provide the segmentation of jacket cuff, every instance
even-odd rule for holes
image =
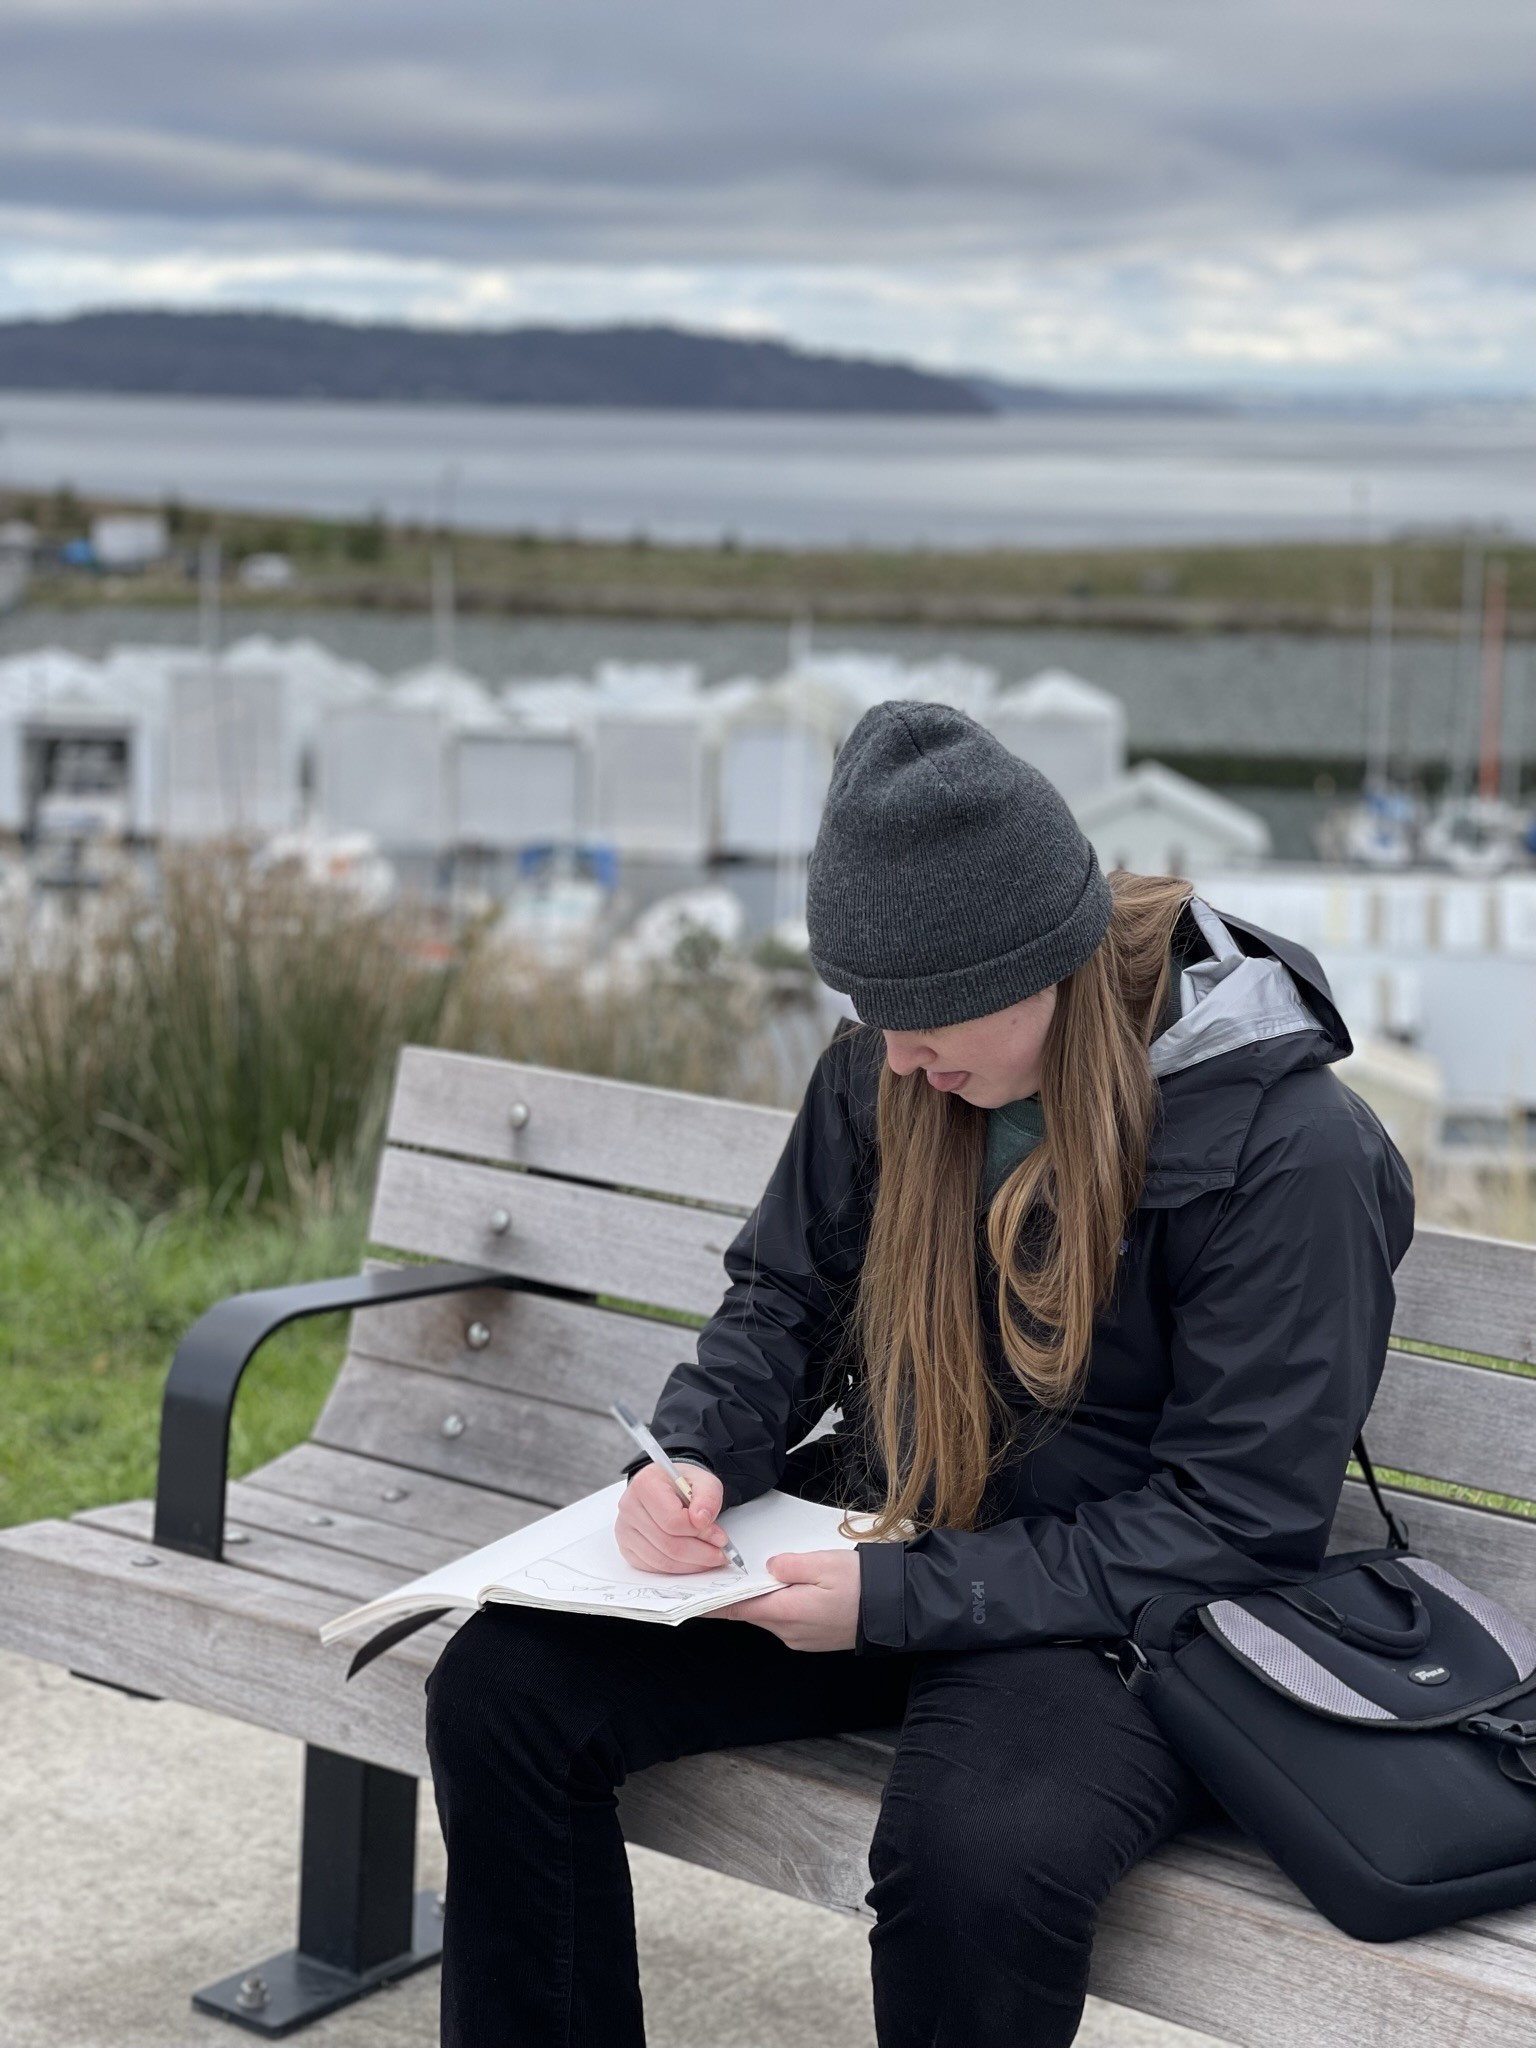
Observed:
[[[860,1567],[860,1599],[854,1651],[861,1654],[902,1651],[906,1645],[905,1583],[906,1543],[893,1540],[856,1544]]]
[[[674,1462],[687,1462],[697,1464],[713,1472],[714,1467],[703,1453],[691,1447],[663,1445]],[[648,1454],[640,1453],[622,1468],[626,1479],[631,1478],[647,1465],[654,1462]]]

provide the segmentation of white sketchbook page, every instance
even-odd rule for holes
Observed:
[[[778,1553],[852,1548],[852,1541],[837,1534],[843,1511],[774,1491],[725,1512],[719,1518],[749,1567],[745,1575],[727,1562],[713,1570],[689,1574],[646,1574],[625,1561],[617,1544],[612,1520],[501,1574],[481,1590],[481,1600],[627,1614],[636,1618],[672,1620],[776,1590],[781,1582],[768,1571],[766,1559]]]
[[[323,1625],[319,1636],[326,1645],[365,1627],[380,1625],[419,1611],[444,1606],[474,1609],[480,1605],[487,1582],[502,1577],[527,1561],[613,1522],[627,1480],[623,1480],[544,1516],[521,1529],[461,1557]]]
[[[641,1575],[623,1559],[612,1534],[618,1501],[629,1482],[622,1480],[324,1624],[319,1635],[325,1643],[435,1607],[478,1608],[488,1597],[542,1605],[568,1604],[602,1612],[628,1606],[649,1618],[670,1619],[773,1589],[779,1582],[766,1572],[766,1559],[777,1552],[852,1547],[836,1530],[842,1513],[775,1490],[723,1513],[720,1519],[750,1567],[747,1575],[731,1567],[692,1576]],[[541,1560],[544,1583],[522,1578],[525,1568]]]

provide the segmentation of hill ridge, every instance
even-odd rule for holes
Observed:
[[[585,327],[545,324],[493,329],[434,328],[258,310],[174,311],[110,308],[58,318],[0,321],[0,389],[210,397],[770,412],[987,415],[995,406],[968,381],[895,361],[813,351],[775,340],[738,338],[652,322]]]

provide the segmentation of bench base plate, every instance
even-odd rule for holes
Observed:
[[[392,1982],[440,1960],[442,1945],[442,1916],[435,1892],[423,1891],[416,1893],[412,1947],[363,1973],[348,1972],[291,1949],[194,1992],[191,2002],[196,2010],[228,2021],[268,2039],[280,2038]]]

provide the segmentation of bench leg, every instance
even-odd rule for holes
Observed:
[[[437,1960],[441,1952],[441,1916],[432,1893],[413,1893],[418,1786],[416,1779],[311,1746],[306,1748],[298,1946],[193,1993],[193,2006],[270,2038],[283,2036],[391,1981]]]

